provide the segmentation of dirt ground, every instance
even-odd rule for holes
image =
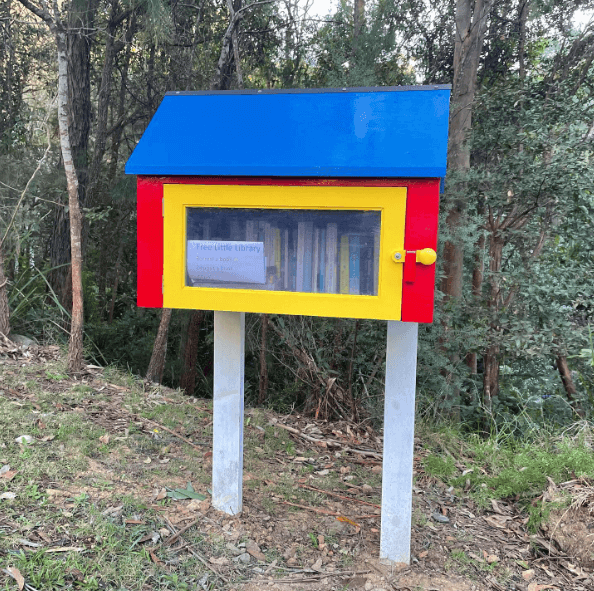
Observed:
[[[551,531],[532,535],[526,530],[527,518],[513,502],[493,501],[489,511],[479,510],[463,490],[452,490],[423,471],[423,458],[428,452],[422,440],[416,438],[411,565],[382,565],[379,561],[382,436],[369,427],[317,421],[297,414],[287,416],[248,408],[245,422],[244,511],[233,518],[210,507],[212,409],[210,401],[191,399],[181,393],[91,365],[81,375],[67,377],[63,371],[63,357],[57,347],[4,348],[0,353],[0,397],[9,407],[27,411],[35,425],[33,442],[38,450],[47,450],[47,462],[69,451],[62,435],[68,422],[79,418],[89,428],[83,468],[61,479],[47,466],[39,471],[39,487],[52,511],[60,512],[63,524],[76,520],[81,497],[111,519],[143,524],[143,513],[131,519],[122,515],[122,499],[135,498],[154,514],[155,525],[141,541],[151,559],[147,567],[174,572],[186,557],[198,558],[215,583],[200,588],[285,591],[311,590],[420,591],[529,591],[594,589],[592,553],[583,555],[581,564],[572,540],[563,540],[567,515],[558,515]],[[12,537],[14,548],[22,546],[22,529],[6,501],[0,500],[0,532]],[[51,548],[70,544],[47,527],[39,526],[28,532],[29,543]],[[176,500],[167,495],[174,489],[184,489],[189,481],[205,499]],[[13,468],[4,469],[4,489],[21,494]],[[582,535],[591,537],[591,516],[586,502],[581,510]],[[0,435],[0,467],[10,457],[7,451],[12,442]]]

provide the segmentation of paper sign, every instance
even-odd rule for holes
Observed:
[[[187,272],[192,282],[232,282],[266,284],[264,248],[264,242],[243,242],[199,240],[188,240],[187,245]]]

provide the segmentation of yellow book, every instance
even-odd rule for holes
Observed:
[[[340,263],[340,294],[349,294],[349,239],[347,234],[341,236],[340,245],[340,253],[339,257]]]

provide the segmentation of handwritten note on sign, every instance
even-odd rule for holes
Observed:
[[[192,282],[205,282],[203,281],[266,284],[264,248],[264,242],[243,242],[200,240],[188,240],[187,245],[187,272]]]

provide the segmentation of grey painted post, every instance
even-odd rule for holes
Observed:
[[[212,486],[212,506],[231,515],[239,513],[242,509],[243,436],[244,410],[244,365],[245,313],[214,311],[214,372]]]
[[[392,321],[388,321],[386,361],[383,462],[380,561],[384,563],[410,563],[410,548],[412,501],[412,481],[414,434],[417,346],[418,324]]]

